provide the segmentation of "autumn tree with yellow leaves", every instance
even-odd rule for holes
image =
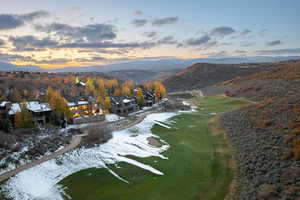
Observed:
[[[110,107],[111,109],[111,102],[110,97],[105,97],[104,104],[105,113],[106,111],[108,114]]]
[[[122,92],[123,91],[119,88],[117,88],[114,90],[114,94],[112,95],[117,96],[121,96]]]
[[[24,102],[20,104],[21,106],[21,111],[16,113],[14,117],[14,124],[16,128],[33,128],[34,126],[32,113],[31,112],[27,110],[26,106],[26,102]]]
[[[141,106],[144,100],[143,92],[142,88],[138,88],[136,93],[136,97],[138,105],[140,105]]]
[[[122,89],[122,95],[128,96],[132,96],[132,94],[131,89],[125,86],[123,86]]]
[[[94,80],[93,79],[88,77],[86,83],[85,82],[86,86],[86,90],[88,93],[89,94],[95,96],[96,96],[96,89],[94,84]]]
[[[59,118],[65,118],[70,119],[71,117],[72,116],[66,101],[65,100],[57,91],[55,91],[50,87],[49,87],[46,93],[45,98],[44,100],[49,103],[49,104],[54,112],[55,115]]]
[[[160,81],[156,81],[156,83],[155,81],[153,85],[154,87],[154,91],[157,98],[159,99],[163,98],[166,94],[166,90],[164,86]]]
[[[96,80],[97,86],[97,96],[99,96],[103,98],[106,96],[107,96],[107,91],[105,83],[105,80],[103,79],[98,79]]]
[[[109,89],[118,87],[119,84],[117,79],[113,79],[109,80],[106,80],[105,83],[106,87]]]

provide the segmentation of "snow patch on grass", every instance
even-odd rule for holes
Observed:
[[[130,129],[131,128],[120,131],[113,132],[113,138],[106,143],[97,147],[86,149],[87,148],[76,149],[56,158],[22,172],[11,178],[1,187],[7,197],[16,200],[31,200],[35,199],[52,200],[63,200],[63,196],[65,196],[62,186],[58,184],[61,180],[74,173],[89,168],[106,168],[117,178],[127,183],[127,181],[108,168],[107,164],[116,164],[119,162],[125,162],[134,165],[158,175],[163,175],[163,173],[149,165],[144,164],[133,159],[125,157],[128,155],[139,157],[146,157],[155,156],[164,159],[168,159],[161,154],[169,148],[168,144],[164,142],[162,147],[158,148],[148,144],[147,138],[152,136],[154,137],[158,137],[151,132],[151,128],[154,126],[155,120],[165,122],[169,118],[176,115],[176,113],[157,113],[149,115],[140,123],[133,127],[139,131],[133,138]]]

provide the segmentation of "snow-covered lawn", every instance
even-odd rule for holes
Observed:
[[[106,114],[105,116],[105,120],[109,122],[112,122],[120,120],[124,118],[125,117],[121,117],[115,114]]]
[[[44,129],[40,131],[39,135],[33,135],[29,137],[25,138],[24,138],[22,142],[19,141],[21,148],[19,151],[14,151],[1,148],[0,149],[0,155],[2,152],[6,152],[6,156],[5,157],[1,157],[0,162],[0,166],[7,164],[7,167],[0,169],[0,175],[5,173],[6,172],[13,170],[20,166],[30,163],[33,161],[28,158],[29,155],[26,155],[31,148],[36,147],[37,144],[43,140],[51,140],[51,136],[54,134]],[[54,152],[48,151],[44,152],[38,156],[35,157],[35,160],[39,159],[50,154]],[[65,146],[61,146],[55,151],[57,151],[63,148]],[[18,161],[17,163],[13,161]],[[7,161],[10,160],[10,162]]]
[[[131,155],[139,157],[146,157],[155,156],[162,159],[168,159],[160,153],[169,149],[169,145],[162,141],[164,145],[158,148],[148,144],[147,137],[159,137],[151,133],[151,129],[155,122],[155,121],[166,122],[168,118],[176,115],[176,113],[156,113],[148,115],[141,123],[124,130],[113,132],[113,138],[106,143],[97,147],[86,149],[87,148],[77,149],[37,166],[20,173],[8,180],[1,188],[7,196],[15,200],[30,200],[35,199],[58,200],[63,200],[63,188],[57,184],[66,177],[76,172],[90,168],[106,168],[117,178],[127,183],[123,178],[118,176],[117,172],[112,172],[106,165],[121,162],[125,162],[139,167],[159,175],[163,175],[163,172],[150,166],[126,157],[126,155]],[[135,131],[131,131],[133,128]]]

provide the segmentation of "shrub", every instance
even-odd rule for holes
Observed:
[[[294,159],[299,160],[300,160],[300,146],[296,146],[292,148],[292,152],[294,156]]]
[[[291,132],[291,134],[295,135],[299,135],[300,133],[300,127],[296,128],[294,128]]]
[[[103,125],[101,126],[94,126],[86,128],[83,131],[83,132],[88,135],[85,137],[86,145],[87,146],[89,147],[94,146],[98,144],[104,143],[108,141],[108,140],[112,138],[112,130],[111,126],[107,125],[103,126]]]
[[[17,143],[16,142],[15,136],[11,135],[12,134],[8,134],[1,132],[0,133],[0,148],[7,148],[9,145]]]
[[[191,107],[187,105],[185,105],[181,102],[171,100],[167,100],[169,101],[165,102],[164,107],[166,111],[170,111],[183,110],[187,110],[191,109]]]
[[[284,130],[284,126],[281,124],[277,124],[279,125],[276,125],[275,129],[278,131],[283,131]]]
[[[288,122],[289,127],[292,128],[296,128],[300,127],[300,122],[296,122],[291,120]]]
[[[14,116],[15,126],[17,128],[33,128],[34,126],[33,120],[32,113],[26,109],[26,107],[25,103],[21,103],[21,111],[16,113],[15,118]]]
[[[293,140],[293,136],[291,135],[286,135],[284,138],[284,143],[287,144]]]
[[[259,109],[263,108],[272,103],[273,103],[274,100],[271,98],[267,98],[269,99],[266,99],[262,102],[256,105],[258,109]]]

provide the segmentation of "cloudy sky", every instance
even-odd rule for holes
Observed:
[[[37,65],[43,67],[52,68],[68,66],[84,66],[123,62],[128,60],[135,59],[172,57],[189,58],[237,56],[275,56],[300,55],[300,28],[299,24],[300,14],[300,1],[296,0],[199,0],[109,0],[1,0],[0,13],[0,61],[20,65]]]

